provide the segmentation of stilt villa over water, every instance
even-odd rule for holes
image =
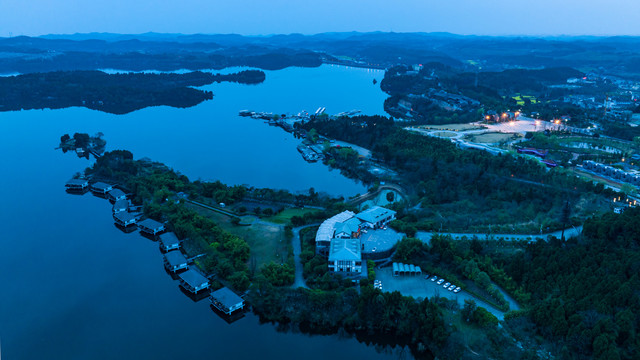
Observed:
[[[89,184],[88,180],[84,179],[70,179],[65,185],[66,189],[69,191],[74,191],[81,192],[86,190],[89,188]]]
[[[160,235],[159,238],[160,246],[161,250],[165,252],[169,252],[173,250],[178,250],[180,247],[180,242],[177,237],[173,232],[168,232]]]
[[[116,201],[112,208],[113,214],[116,214],[122,212],[127,212],[129,208],[129,201],[127,200],[120,200]]]
[[[97,182],[91,185],[91,190],[93,193],[105,196],[112,190],[113,190],[113,186],[102,182]]]
[[[117,189],[112,189],[112,190],[108,192],[108,199],[113,202],[115,202],[119,200],[123,200],[126,199],[126,195],[122,190],[115,188]]]
[[[150,219],[146,219],[141,221],[138,225],[142,233],[149,235],[154,236],[164,231],[166,229],[165,228],[164,224],[154,220]]]
[[[235,311],[243,309],[244,305],[244,300],[239,296],[229,289],[224,287],[212,293],[210,297],[211,303],[215,308],[219,310],[225,314],[230,315]]]
[[[128,212],[119,212],[121,213],[114,214],[113,216],[116,224],[125,228],[136,224],[136,217],[132,214]]]
[[[193,294],[198,294],[198,292],[203,291],[209,288],[210,284],[208,279],[195,270],[189,269],[179,275],[180,279],[180,285],[186,290]]]
[[[181,270],[188,270],[188,262],[185,256],[179,251],[172,251],[164,254],[164,264],[166,269],[171,272],[175,273]]]

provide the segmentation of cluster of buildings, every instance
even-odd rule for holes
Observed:
[[[329,262],[329,270],[333,272],[358,273],[362,272],[363,251],[365,247],[361,240],[361,235],[369,231],[374,231],[378,229],[383,228],[390,222],[395,219],[396,212],[392,210],[376,206],[357,214],[350,211],[345,211],[334,216],[324,221],[317,232],[315,241],[316,245],[316,251],[320,254],[328,256]],[[375,252],[377,249],[373,247],[372,251]]]
[[[628,183],[636,186],[640,186],[640,172],[634,170],[628,171],[618,168],[589,160],[583,162],[583,168],[590,171],[607,176],[613,179]]]

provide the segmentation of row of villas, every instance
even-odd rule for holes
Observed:
[[[357,214],[350,211],[345,211],[334,216],[324,221],[321,225],[316,235],[316,251],[320,254],[328,256],[329,264],[329,270],[333,272],[358,273],[362,273],[362,244],[360,238],[361,232],[367,228],[372,229],[382,228],[395,219],[396,212],[379,206],[376,206]]]
[[[625,182],[633,185],[640,186],[640,174],[636,171],[627,171],[607,165],[589,160],[583,162],[583,167],[588,170],[610,177],[610,178]]]

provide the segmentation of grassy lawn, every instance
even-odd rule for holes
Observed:
[[[191,204],[185,205],[198,213],[211,219],[222,228],[227,231],[244,239],[250,247],[251,251],[251,258],[255,260],[257,268],[272,261],[278,263],[287,262],[289,256],[291,252],[291,244],[284,234],[284,227],[277,224],[273,224],[263,221],[258,221],[250,222],[251,219],[257,220],[257,218],[247,217],[242,219],[242,223],[251,223],[249,226],[235,225],[231,223],[231,217]]]
[[[514,134],[510,133],[509,134],[501,133],[483,133],[476,135],[466,135],[465,140],[476,143],[484,143],[488,144],[499,143],[505,141],[514,140]]]
[[[272,222],[276,224],[288,224],[293,216],[302,216],[308,213],[312,213],[318,211],[314,209],[296,208],[288,208],[277,214],[271,217],[264,219],[267,221]]]

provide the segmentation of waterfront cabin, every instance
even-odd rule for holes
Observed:
[[[132,214],[128,212],[119,212],[121,213],[114,214],[113,216],[116,224],[125,228],[129,226],[132,226],[136,224],[136,217]]]
[[[89,184],[88,180],[84,179],[70,179],[65,185],[67,191],[82,192],[88,189],[89,188]]]
[[[178,250],[180,247],[180,242],[175,234],[171,232],[166,233],[159,235],[160,249],[166,252],[169,252],[173,250]]]
[[[215,308],[227,315],[231,315],[235,311],[243,309],[244,305],[244,300],[239,296],[229,289],[224,287],[212,293],[210,297],[211,303]]]
[[[91,185],[91,191],[96,194],[106,196],[109,192],[113,190],[113,186],[102,182],[97,182]]]
[[[122,212],[127,212],[129,208],[129,201],[127,200],[119,200],[115,202],[112,208],[113,214],[116,214]]]
[[[189,269],[179,275],[180,279],[180,285],[186,290],[193,294],[198,294],[198,292],[203,291],[209,288],[210,284],[208,279],[195,270]]]
[[[153,236],[162,232],[165,230],[164,224],[154,220],[150,219],[145,219],[138,224],[140,229],[142,233]]]
[[[164,265],[167,270],[173,273],[175,273],[181,270],[188,270],[188,262],[184,255],[179,251],[173,251],[165,254],[164,257]]]
[[[108,199],[113,202],[120,200],[124,200],[126,199],[126,195],[122,190],[115,188],[117,189],[112,189],[112,190],[108,192]]]

